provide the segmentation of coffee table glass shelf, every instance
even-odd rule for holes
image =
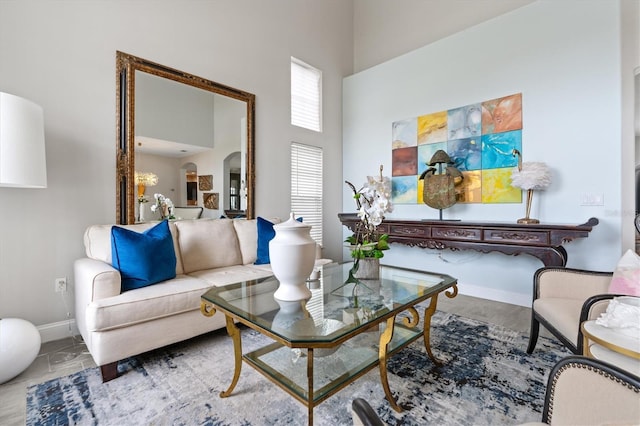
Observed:
[[[307,301],[285,302],[275,300],[273,294],[278,287],[278,281],[273,277],[212,288],[202,295],[200,312],[209,317],[219,311],[226,316],[227,331],[234,343],[235,368],[233,378],[229,388],[221,393],[221,398],[230,396],[238,381],[243,360],[308,407],[309,424],[313,424],[313,408],[373,368],[379,366],[381,381],[387,400],[396,411],[403,411],[392,394],[388,383],[386,365],[388,357],[422,336],[427,353],[434,363],[440,364],[431,349],[429,336],[431,318],[436,310],[438,295],[443,292],[451,299],[457,295],[457,280],[447,275],[381,265],[380,279],[345,284],[353,263],[323,265],[319,280],[308,282],[313,297]],[[243,355],[240,331],[236,321],[271,338],[275,342]],[[424,307],[422,322],[416,305],[431,299]]]

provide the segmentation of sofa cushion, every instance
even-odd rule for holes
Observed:
[[[255,219],[247,220],[249,219],[234,219],[233,223],[238,239],[240,249],[242,256],[242,263],[245,265],[249,265],[254,263],[256,259],[257,249],[257,220]]]
[[[85,230],[84,237],[85,252],[87,257],[93,259],[102,261],[110,265],[112,264],[111,251],[111,228],[115,225],[94,225],[89,227]],[[171,232],[176,256],[176,275],[183,274],[183,268],[178,247],[177,234],[174,222],[169,222],[169,228]],[[126,225],[116,225],[120,227],[138,232],[142,232],[155,226],[159,222],[151,222],[142,224]]]
[[[112,240],[112,265],[121,272],[121,292],[151,285],[166,280],[174,278],[176,274],[176,257],[168,222],[165,220],[141,233],[116,226],[111,228]]]
[[[243,281],[265,278],[272,275],[269,266],[236,265],[213,270],[196,272],[190,275],[179,275],[172,279],[150,286],[123,293],[115,297],[96,300],[88,305],[86,312],[86,326],[88,331],[102,331],[128,326],[199,309],[202,295],[212,286],[220,286]],[[273,297],[269,295],[274,304],[273,309],[277,309],[277,305]]]
[[[271,276],[273,275],[270,265],[240,265],[230,267],[199,271],[189,274],[189,276],[197,278],[207,283],[208,287],[217,286],[221,286],[238,282],[254,280]]]
[[[175,222],[178,233],[178,243],[182,259],[184,272],[188,273],[203,270],[242,264],[243,260],[239,245],[238,239],[232,219],[200,219],[191,221],[179,221]]]
[[[172,279],[150,286],[123,293],[115,297],[96,300],[88,305],[86,311],[86,326],[88,331],[101,331],[119,328],[199,309],[201,295],[211,286],[202,280],[184,275],[179,275]]]

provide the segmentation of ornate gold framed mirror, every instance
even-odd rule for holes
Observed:
[[[145,184],[137,181],[144,176],[153,175],[153,185],[164,185],[163,195],[172,200],[175,206],[188,205],[205,206],[203,193],[194,192],[197,175],[212,176],[213,191],[219,193],[220,211],[209,211],[209,217],[216,217],[229,210],[239,211],[248,218],[254,218],[255,144],[254,136],[255,116],[255,95],[118,51],[116,55],[117,91],[116,206],[116,221],[120,224],[131,224],[141,220],[142,201],[154,203],[153,195],[145,194]]]

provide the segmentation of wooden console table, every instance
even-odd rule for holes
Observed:
[[[527,254],[540,259],[545,266],[567,266],[567,253],[562,245],[578,238],[587,238],[592,228],[599,223],[598,218],[590,218],[586,223],[578,225],[528,224],[507,223],[424,220],[385,219],[378,228],[381,233],[389,234],[389,242],[432,249],[473,250],[485,253],[497,251],[508,255]],[[339,213],[341,223],[354,232],[359,220],[357,214]]]

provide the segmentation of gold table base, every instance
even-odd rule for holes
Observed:
[[[314,347],[307,347],[307,384],[308,388],[306,400],[286,388],[252,363],[250,364],[269,379],[308,407],[308,424],[313,425],[313,411],[314,407],[355,380],[375,366],[374,364],[355,375],[341,386],[326,395],[320,400],[314,402]],[[393,409],[398,412],[402,412],[404,408],[400,406],[391,391],[388,380],[387,363],[390,354],[389,345],[392,341],[396,322],[397,314],[386,319],[386,329],[380,334],[378,362],[381,383],[387,400]],[[243,358],[240,331],[235,322],[233,316],[225,312],[227,332],[232,339],[234,348],[234,372],[231,384],[226,390],[220,393],[220,397],[226,398],[230,396],[239,380]],[[430,338],[431,319],[437,308],[438,292],[428,299],[430,304],[425,308],[422,334],[424,346],[429,357],[439,367],[443,363],[433,355]],[[419,314],[415,306],[407,309],[411,318],[404,317],[403,322],[406,327],[415,328],[419,323]],[[216,313],[216,309],[212,304],[202,301],[201,306],[201,312],[206,316],[210,317]],[[454,298],[459,292],[455,283],[450,289],[444,292],[448,298]],[[279,340],[273,335],[255,327],[239,319],[248,326],[272,338]],[[400,349],[416,339],[412,339],[396,350]]]

